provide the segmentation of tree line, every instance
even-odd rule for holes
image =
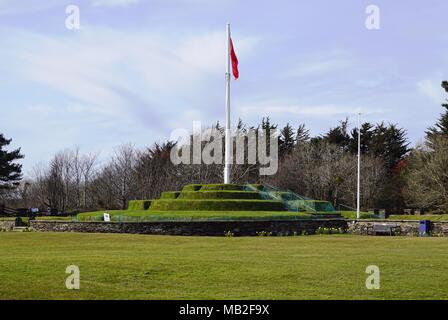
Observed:
[[[179,147],[176,142],[168,141],[140,150],[129,144],[119,145],[105,165],[99,163],[97,154],[83,154],[78,148],[64,150],[56,154],[48,164],[35,167],[31,176],[22,180],[21,165],[16,162],[24,157],[19,149],[9,151],[3,150],[12,142],[0,134],[0,202],[19,207],[55,208],[64,212],[74,212],[107,209],[125,209],[130,199],[153,199],[159,197],[162,191],[177,190],[187,183],[222,183],[223,164],[207,164],[173,165],[170,159],[171,149]],[[395,124],[365,122],[361,126],[361,189],[363,209],[383,208],[393,212],[398,212],[407,207],[423,208],[437,212],[448,212],[448,103],[443,103],[444,111],[434,126],[427,129],[423,143],[411,148],[404,129]],[[241,119],[237,126],[242,135],[249,130],[265,129],[269,132],[279,132],[279,164],[277,174],[270,176],[259,176],[259,164],[232,165],[232,181],[236,183],[262,183],[286,190],[290,190],[306,197],[331,201],[335,205],[356,207],[356,188],[358,128],[349,130],[349,121],[345,119],[322,135],[312,137],[304,124],[288,124],[281,128],[267,117],[257,126],[248,126]],[[442,88],[448,93],[448,81],[442,81]],[[225,131],[217,122],[213,129]]]

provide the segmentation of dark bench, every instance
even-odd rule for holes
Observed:
[[[370,235],[389,235],[391,236],[396,234],[400,229],[400,227],[396,225],[384,224],[379,223],[375,223],[372,225],[367,227],[367,234]]]

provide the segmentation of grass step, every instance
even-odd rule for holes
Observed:
[[[190,185],[185,185],[182,190],[183,191],[199,191],[201,189],[203,185],[201,184],[188,184]]]
[[[195,192],[185,191],[179,194],[177,199],[256,199],[260,200],[261,198],[259,192],[253,191],[244,191],[225,190],[221,191],[203,191]]]
[[[151,200],[130,200],[128,204],[128,210],[148,210],[151,204]]]
[[[179,196],[181,192],[177,191],[171,191],[169,192],[162,192],[161,197],[159,198],[164,199],[175,199],[179,197],[177,196]]]
[[[169,200],[162,199],[158,200],[154,200],[151,204],[150,210],[167,211],[178,211],[182,210],[193,211],[197,210],[218,211],[226,211],[224,210],[233,211],[285,211],[285,207],[281,201],[263,200],[228,199],[220,200],[211,200],[183,199]]]

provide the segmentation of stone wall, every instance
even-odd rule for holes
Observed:
[[[351,220],[347,222],[347,229],[348,233],[364,235],[368,234],[367,233],[367,229],[372,226],[376,223],[380,224],[384,224],[394,226],[398,226],[400,231],[400,235],[405,236],[419,236],[419,226],[420,222],[417,220]],[[430,222],[430,234],[433,236],[448,236],[448,222]],[[422,216],[422,221],[424,218]]]
[[[367,228],[376,223],[398,226],[400,231],[398,235],[407,236],[419,236],[419,221],[411,220],[354,220],[332,219],[323,219],[321,220],[270,221],[255,221],[251,220],[239,221],[195,221],[181,222],[177,221],[159,222],[85,222],[34,220],[30,221],[30,225],[35,231],[52,232],[79,232],[102,233],[120,233],[143,234],[166,235],[209,236],[222,236],[229,231],[236,236],[255,236],[259,232],[270,232],[274,235],[299,235],[305,232],[308,234],[314,234],[319,227],[328,228],[341,228],[352,234],[367,235]],[[430,233],[434,236],[448,236],[448,222],[432,222],[430,225]],[[0,221],[0,230],[2,227],[9,230],[14,227],[14,221]]]
[[[0,231],[4,231],[3,230],[7,231],[11,231],[16,225],[16,221],[14,220],[0,220]]]
[[[161,222],[84,222],[31,220],[30,225],[35,231],[52,232],[78,232],[101,233],[120,233],[143,234],[166,235],[207,236],[222,236],[229,231],[236,236],[255,236],[259,232],[272,232],[272,235],[290,235],[306,233],[311,234],[315,233],[319,227],[330,228],[341,228],[345,230],[347,226],[347,222],[342,219],[325,219],[320,220],[271,221],[256,221],[252,220],[236,221],[197,221],[181,222],[177,221]]]
[[[434,236],[441,236],[448,237],[448,222],[436,222],[432,223],[432,229],[431,231]]]

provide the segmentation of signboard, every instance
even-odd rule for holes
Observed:
[[[104,213],[103,216],[103,220],[106,222],[110,222],[111,221],[110,218],[110,214],[106,213]]]

